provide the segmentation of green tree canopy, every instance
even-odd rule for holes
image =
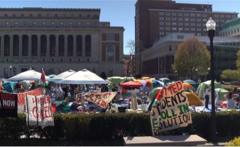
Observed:
[[[202,43],[195,37],[193,37],[186,40],[179,45],[175,54],[173,69],[179,73],[179,74],[190,75],[188,74],[195,75],[207,75],[208,73],[208,69],[210,66],[210,54],[206,46]]]
[[[224,70],[221,75],[221,78],[225,80],[239,80],[240,78],[240,71],[238,70],[232,70],[226,69],[228,70]]]

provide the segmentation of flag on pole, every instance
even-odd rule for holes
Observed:
[[[40,81],[41,80],[44,85],[46,82],[45,72],[44,71],[42,67],[41,77]]]

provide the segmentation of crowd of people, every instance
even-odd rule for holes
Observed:
[[[219,97],[219,93],[215,91],[214,90],[215,101],[215,105],[216,109],[220,108],[233,109],[240,109],[240,91],[236,88],[235,88],[227,94],[224,95],[224,97],[226,101],[221,101]],[[210,87],[209,87],[205,90],[204,99],[204,109],[209,109],[209,105],[211,102],[211,94],[212,96],[211,92],[212,92]]]

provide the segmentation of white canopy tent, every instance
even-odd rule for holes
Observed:
[[[73,74],[62,80],[56,83],[65,84],[107,84],[107,82],[103,79],[99,77],[99,76],[92,72],[87,70],[88,69],[85,69],[81,70]]]
[[[31,69],[26,71],[25,71],[14,76],[8,79],[10,81],[16,81],[31,80],[40,80],[41,76],[41,73]],[[45,78],[48,79],[47,75]]]
[[[49,81],[56,82],[57,82],[64,79],[73,74],[77,72],[71,69],[68,70],[59,74],[52,78],[49,78]]]

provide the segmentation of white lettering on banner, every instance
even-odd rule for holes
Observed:
[[[2,103],[3,107],[8,108],[15,108],[15,101],[9,100],[2,100]]]
[[[189,104],[188,99],[185,93],[183,93],[180,83],[181,82],[177,82],[177,84],[173,82],[173,85],[178,85],[175,87],[180,87],[178,88],[174,88],[174,90],[171,89],[175,86],[171,86],[171,85],[166,88],[164,88],[164,91],[159,91],[162,92],[162,96],[159,101],[157,105],[152,107],[150,118],[151,120],[152,131],[153,135],[160,135],[160,131],[161,132],[174,129],[181,127],[185,127],[192,123],[192,119],[190,110],[189,109]],[[175,89],[179,89],[181,91],[176,91]]]
[[[54,125],[54,121],[51,106],[50,97],[45,95],[35,96],[31,95],[27,95],[28,111],[28,115],[27,122],[29,119],[29,125],[34,126],[38,125],[44,127],[48,126],[52,126]]]
[[[118,93],[114,92],[104,92],[100,93],[88,93],[84,94],[84,99],[90,102],[92,102],[99,106],[100,107],[105,109],[109,106],[108,105],[116,95]]]

